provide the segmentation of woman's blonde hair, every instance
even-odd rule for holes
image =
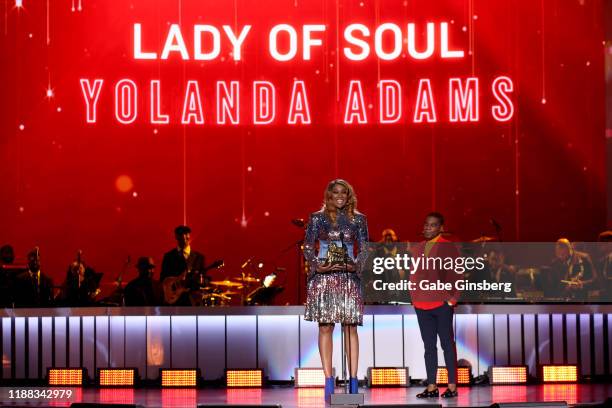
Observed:
[[[356,212],[357,200],[353,187],[346,181],[342,179],[334,179],[328,183],[327,187],[324,194],[324,200],[322,210],[327,217],[335,224],[336,220],[337,210],[332,199],[333,188],[337,185],[343,186],[347,192],[347,200],[344,208],[349,219],[353,220]]]

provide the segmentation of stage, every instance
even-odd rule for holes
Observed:
[[[255,307],[165,307],[0,309],[0,345],[4,358],[0,379],[3,384],[27,381],[40,381],[45,378],[48,367],[85,367],[91,379],[99,368],[137,368],[140,379],[152,381],[158,379],[161,368],[199,368],[202,381],[215,381],[223,378],[226,369],[261,369],[270,381],[291,381],[295,368],[321,367],[317,348],[318,324],[303,320],[304,307],[298,306],[259,306]],[[612,304],[540,304],[490,305],[464,304],[456,308],[454,321],[458,358],[470,366],[473,376],[482,375],[492,365],[527,365],[529,376],[538,377],[537,367],[542,364],[577,364],[582,377],[599,378],[609,376],[612,356]],[[425,378],[424,351],[413,306],[366,306],[363,326],[359,327],[360,343],[359,379],[366,378],[368,367],[408,367],[411,379]],[[333,366],[340,370],[340,329],[334,331]],[[443,365],[443,355],[439,349],[439,363]]]
[[[67,406],[74,402],[113,404],[133,404],[157,407],[194,407],[201,405],[227,404],[232,405],[264,405],[279,404],[283,407],[324,407],[323,389],[304,388],[296,389],[291,386],[260,389],[233,389],[229,390],[216,388],[190,389],[103,389],[90,388],[75,389],[75,398],[70,402],[55,401],[51,404],[39,402],[30,402],[28,406]],[[493,386],[459,387],[459,398],[447,400],[441,398],[427,401],[428,404],[439,404],[443,406],[466,407],[487,407],[494,403],[508,402],[567,401],[568,405],[592,403],[601,403],[612,395],[612,384],[549,384],[547,385],[512,386]],[[365,405],[386,405],[415,404],[424,402],[413,396],[423,388],[415,386],[408,388],[361,388],[360,392],[365,393]],[[0,403],[4,405],[26,405],[4,398]]]
[[[425,406],[487,407],[494,403],[561,402],[568,405],[603,404],[612,397],[612,0],[545,1],[423,0],[323,1],[273,0],[220,2],[213,0],[0,0],[0,74],[4,80],[0,105],[0,342],[0,406],[69,406],[74,403],[156,407],[243,406],[324,407],[324,388],[296,388],[304,377],[318,385],[343,376],[342,328],[320,327],[330,321],[358,325],[347,330],[352,377],[357,376],[367,406]],[[456,399],[418,400],[424,378],[432,382],[437,367],[437,383],[463,383]],[[49,390],[48,384],[70,385],[71,400],[32,399],[34,390]],[[367,387],[375,381],[408,388]],[[237,388],[234,378],[261,388]]]

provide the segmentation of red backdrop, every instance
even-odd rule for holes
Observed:
[[[193,246],[212,258],[225,258],[226,270],[212,273],[219,278],[236,274],[242,261],[251,256],[288,268],[284,283],[289,288],[281,301],[294,299],[296,251],[281,252],[303,235],[289,220],[304,217],[320,207],[324,187],[331,178],[344,177],[356,187],[360,210],[369,216],[371,240],[378,240],[382,228],[393,227],[404,241],[418,239],[424,213],[434,209],[446,213],[449,228],[459,240],[494,234],[491,217],[502,225],[503,240],[552,240],[564,235],[574,240],[593,240],[605,224],[605,158],[604,43],[602,1],[531,0],[359,1],[306,1],[86,0],[62,1],[24,0],[22,9],[12,1],[0,2],[1,81],[0,162],[0,242],[13,243],[21,259],[35,245],[40,246],[44,269],[58,281],[78,248],[83,250],[86,261],[112,279],[127,256],[153,255],[159,264],[163,252],[174,246],[172,228],[185,220],[193,228]],[[347,24],[361,22],[373,30],[380,23],[415,24],[422,37],[426,21],[449,22],[452,47],[466,51],[465,58],[450,61],[434,58],[418,62],[405,57],[395,61],[350,61],[336,55],[336,41]],[[250,82],[268,79],[277,86],[280,118],[285,118],[293,78],[305,80],[314,124],[289,126],[281,120],[270,126],[214,126],[214,85],[217,80],[239,80],[245,86],[241,96],[246,115],[250,114]],[[142,23],[145,50],[161,52],[169,23],[180,23],[190,49],[193,24],[253,25],[239,63],[233,62],[224,41],[220,59],[209,62],[183,61],[175,56],[166,61],[138,61],[133,58],[133,23]],[[376,80],[395,79],[402,83],[407,116],[395,125],[341,125],[348,80],[362,79],[370,117],[377,111]],[[313,49],[313,60],[280,63],[267,53],[267,33],[274,24],[327,24],[323,46]],[[161,104],[174,123],[180,112],[185,81],[193,78],[201,84],[206,122],[205,126],[151,125],[146,117],[150,79],[160,79],[165,93]],[[474,76],[481,78],[481,122],[450,124],[445,117],[448,78]],[[141,116],[130,126],[114,120],[113,85],[120,78],[130,78],[139,85]],[[515,115],[509,123],[494,122],[490,115],[490,82],[500,74],[513,78]],[[418,79],[431,78],[441,121],[431,125],[410,123]],[[96,124],[87,124],[79,78],[104,78]],[[116,185],[121,175],[130,179],[123,192]]]

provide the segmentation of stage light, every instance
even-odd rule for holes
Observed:
[[[368,367],[368,387],[408,387],[409,385],[408,367],[386,367],[382,368]]]
[[[488,373],[489,375],[489,381],[491,385],[512,384],[527,384],[527,366],[491,366]]]
[[[227,369],[226,372],[226,385],[228,388],[241,387],[262,387],[263,383],[263,371],[260,369]]]
[[[457,385],[469,385],[471,381],[471,371],[469,367],[457,367]],[[437,371],[436,384],[448,384],[448,369],[445,367],[438,367]]]
[[[23,0],[15,0],[15,7],[18,8],[22,8],[23,6]]]
[[[436,383],[439,384],[448,384],[448,369],[445,367],[438,367],[436,377]]]
[[[542,365],[540,370],[541,378],[544,383],[573,383],[578,382],[578,369],[577,365]]]
[[[295,368],[295,388],[306,388],[325,387],[325,376],[324,372],[322,368]],[[332,376],[335,377],[335,373],[333,372]]]
[[[98,371],[98,385],[105,387],[127,387],[135,385],[136,377],[136,369],[126,368],[99,368]]]
[[[197,380],[199,376],[199,369],[160,369],[161,387],[197,387]]]
[[[49,368],[47,377],[48,381],[48,385],[53,386],[82,386],[85,376],[85,368]]]

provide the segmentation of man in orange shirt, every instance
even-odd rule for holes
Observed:
[[[446,270],[440,267],[428,268],[429,264],[424,267],[420,267],[412,276],[411,280],[415,282],[418,288],[420,281],[441,282],[451,289],[446,289],[431,291],[421,289],[414,292],[412,297],[425,350],[425,359],[427,374],[427,389],[417,395],[418,398],[436,398],[440,395],[436,383],[437,365],[438,367],[437,338],[439,337],[444,354],[445,362],[448,373],[448,388],[441,396],[445,398],[457,397],[456,376],[457,360],[453,329],[453,311],[458,295],[455,285],[458,275],[452,270]],[[418,257],[422,256],[431,260],[438,257],[442,259],[455,258],[459,255],[454,245],[442,237],[444,218],[442,214],[433,212],[426,216],[423,230],[423,234],[426,240],[418,244],[413,252],[413,256]]]

